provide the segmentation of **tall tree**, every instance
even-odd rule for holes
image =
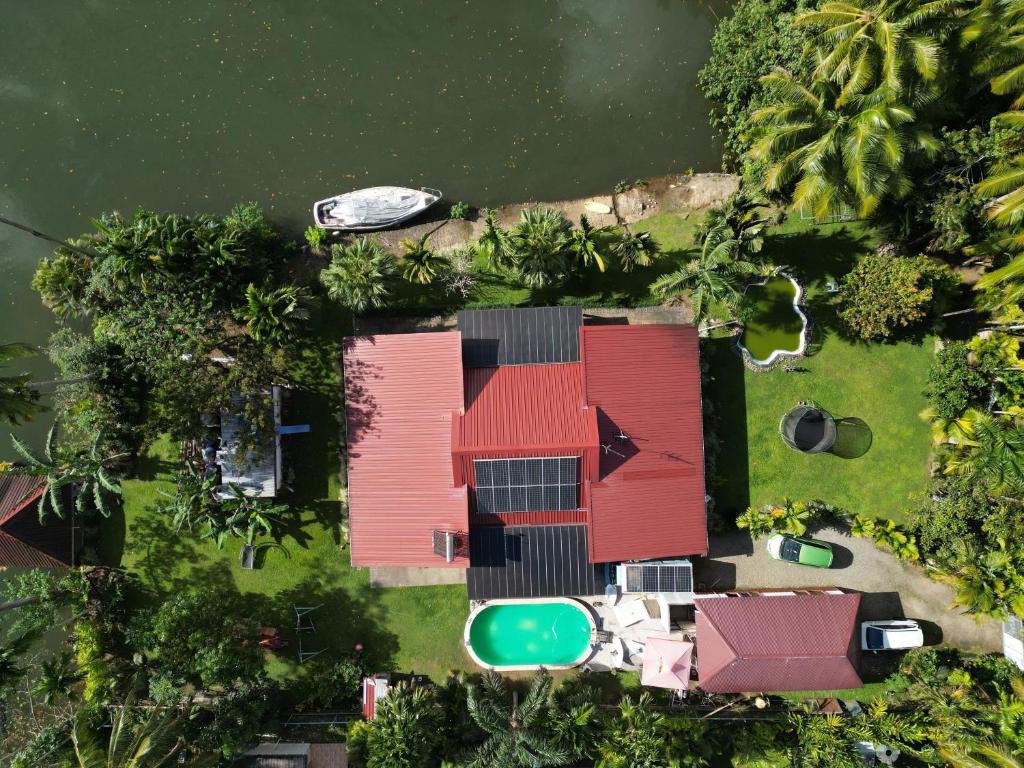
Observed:
[[[599,768],[661,768],[669,763],[667,722],[664,714],[653,709],[653,700],[648,692],[644,691],[635,702],[628,696],[621,700],[617,716],[611,719],[607,726],[605,738],[599,747],[600,758],[597,764]]]
[[[688,294],[695,322],[699,323],[707,318],[715,305],[732,305],[738,297],[741,277],[756,272],[757,266],[740,258],[740,241],[732,238],[730,229],[721,223],[705,235],[700,255],[675,271],[662,276],[651,285],[651,292],[665,300]]]
[[[332,258],[330,264],[321,272],[320,279],[326,288],[330,298],[350,308],[353,312],[360,313],[372,308],[379,309],[386,306],[389,294],[389,281],[397,270],[397,263],[394,257],[377,238],[361,237],[355,243],[345,246],[335,243],[331,248]]]
[[[400,682],[380,704],[375,717],[368,725],[365,747],[367,768],[427,768],[440,762],[438,751],[442,742],[443,716],[432,692],[425,687],[412,687]]]
[[[0,420],[14,425],[29,419],[44,409],[39,403],[39,392],[29,386],[30,376],[26,374],[11,376],[0,376]],[[0,363],[35,354],[36,350],[28,345],[16,343],[0,344]]]
[[[862,216],[869,216],[887,199],[900,199],[912,189],[907,167],[914,155],[934,156],[940,146],[931,134],[915,125],[916,115],[910,107],[892,100],[880,91],[853,95],[845,102],[839,103],[840,88],[834,83],[818,80],[808,86],[798,82],[789,72],[778,70],[763,79],[776,95],[776,103],[757,111],[752,118],[758,126],[759,137],[750,152],[750,158],[769,163],[765,179],[766,190],[783,194],[793,185],[792,203],[795,207],[821,218],[857,211]]]
[[[657,243],[649,232],[634,232],[627,227],[625,227],[611,246],[612,252],[619,260],[623,271],[630,272],[637,268],[650,266],[659,252]]]
[[[588,267],[592,264],[596,266],[600,272],[604,272],[606,267],[605,257],[602,252],[603,248],[602,236],[608,231],[608,227],[594,227],[585,214],[580,216],[579,227],[572,230],[570,238],[570,248],[580,266]]]
[[[554,744],[545,727],[548,694],[551,687],[551,677],[543,670],[535,676],[525,697],[520,702],[517,690],[510,690],[501,676],[491,670],[484,674],[480,685],[471,685],[468,691],[467,704],[471,717],[486,734],[486,740],[478,749],[470,765],[480,768],[537,768],[565,765],[569,758],[566,750]]]
[[[505,265],[513,270],[526,285],[533,287],[541,287],[560,282],[568,276],[573,252],[571,246],[572,225],[562,212],[551,208],[530,207],[523,210],[519,221],[508,231],[508,252],[505,258]]]

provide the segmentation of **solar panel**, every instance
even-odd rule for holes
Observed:
[[[577,473],[578,457],[555,457],[549,458],[474,460],[476,484],[476,511],[481,514],[515,512],[570,511],[578,509],[578,484]]]
[[[626,580],[625,591],[639,593],[643,592],[648,593],[668,592],[675,593],[689,593],[693,591],[692,568],[691,564],[679,564],[667,565],[650,563],[626,565]]]

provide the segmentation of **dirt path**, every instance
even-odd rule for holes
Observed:
[[[917,567],[904,564],[866,539],[855,538],[831,527],[814,531],[814,537],[832,542],[835,553],[834,567],[826,570],[780,562],[768,557],[763,539],[752,545],[746,532],[711,536],[711,552],[708,560],[698,560],[695,566],[697,580],[701,591],[751,588],[784,588],[833,586],[862,593],[861,619],[874,619],[907,617],[919,620],[925,630],[926,644],[942,642],[973,650],[996,651],[1001,650],[1001,628],[998,622],[989,619],[979,622],[951,607],[954,592],[946,586],[930,579]]]

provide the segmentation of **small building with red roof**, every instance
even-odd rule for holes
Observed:
[[[39,521],[37,507],[46,485],[39,477],[12,475],[0,475],[0,568],[61,568],[73,565],[75,556],[75,528],[70,514],[64,519],[51,515],[44,526]]]
[[[703,690],[716,693],[743,693],[850,689],[864,686],[857,672],[859,648],[856,625],[861,595],[830,590],[798,593],[784,592],[697,596],[695,600],[699,685]]]
[[[698,336],[695,327],[683,325],[585,325],[579,307],[460,311],[457,331],[373,335],[346,339],[344,350],[351,558],[354,566],[465,567],[470,599],[600,594],[615,571],[608,564],[655,560],[680,565],[688,557],[708,553]]]

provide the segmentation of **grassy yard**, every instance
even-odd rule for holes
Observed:
[[[932,338],[908,338],[886,344],[867,344],[845,337],[825,288],[827,280],[839,280],[863,254],[876,247],[874,235],[860,224],[813,226],[789,220],[765,243],[765,254],[775,264],[786,264],[803,285],[813,329],[810,355],[800,362],[801,373],[746,371],[730,337],[709,340],[704,347],[713,379],[706,394],[715,405],[721,450],[712,491],[725,517],[730,518],[750,504],[778,502],[784,499],[820,499],[858,512],[903,520],[910,502],[925,490],[930,439],[928,425],[917,416],[926,404],[922,391],[932,356]],[[778,423],[787,410],[806,398],[820,403],[840,421],[840,438],[834,453],[810,456],[789,449],[779,437]],[[646,223],[664,249],[678,262],[692,242],[694,222],[663,214]]]

